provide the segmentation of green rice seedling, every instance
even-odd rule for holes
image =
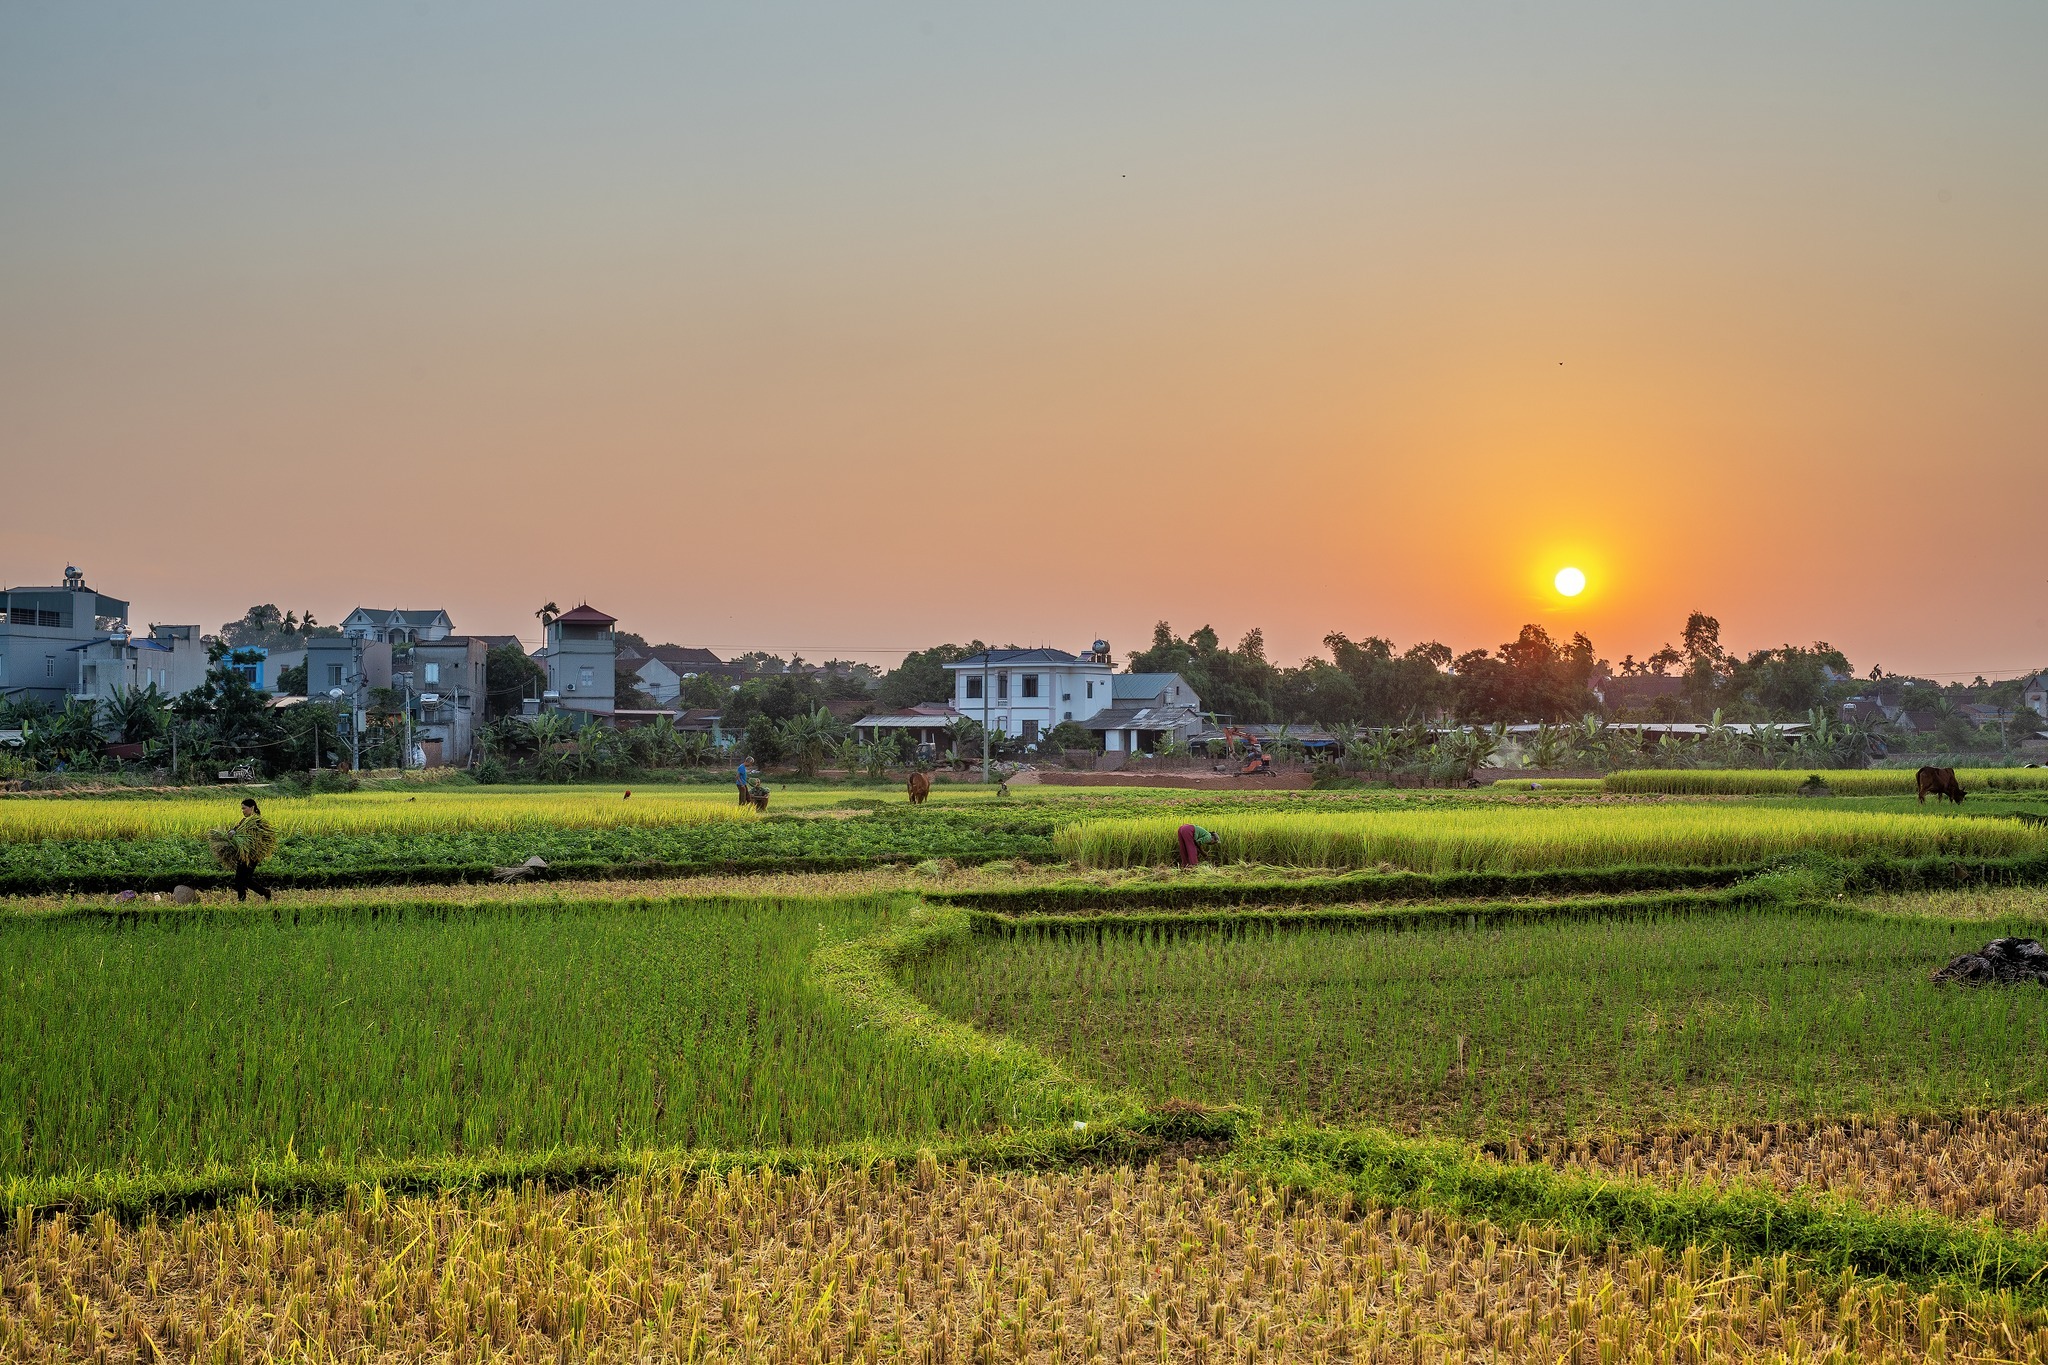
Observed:
[[[1635,769],[1608,774],[1603,783],[1605,791],[1620,794],[1715,795],[1784,795],[1796,793],[1818,778],[1833,794],[1846,796],[1915,795],[1916,773],[1909,769],[1828,770],[1791,768],[1787,769]],[[2006,768],[1956,769],[1956,777],[1966,790],[2048,792],[2048,769]]]
[[[1097,1085],[1133,1088],[1148,1099],[1254,1104],[1278,1115],[1475,1135],[1937,1111],[2048,1102],[2048,995],[2036,989],[1976,990],[1931,984],[1930,969],[2000,933],[2042,934],[2040,921],[1977,923],[1788,913],[1780,910],[1426,929],[1288,927],[1050,929],[986,939],[910,967],[908,985],[942,1013],[1039,1046]]]
[[[335,1161],[644,1146],[767,1148],[865,1137],[960,1133],[1061,1115],[1018,1110],[997,1071],[876,1030],[810,981],[810,960],[821,948],[884,929],[903,901],[882,897],[842,901],[594,902],[497,906],[384,906],[376,913],[165,915],[127,923],[69,918],[0,921],[0,1175],[142,1174],[296,1156]]]
[[[1217,815],[1204,823],[1218,835],[1224,861],[1341,869],[1392,867],[1425,872],[1494,871],[1657,864],[1700,866],[1746,865],[1809,850],[1841,855],[2015,857],[2048,851],[2048,830],[2008,821],[1953,816],[1724,805],[1583,805],[1535,807],[1495,804],[1436,811],[1396,810],[1338,814]],[[1169,816],[1075,822],[1057,830],[1054,845],[1066,859],[1090,868],[1166,863],[1172,859],[1178,821]]]

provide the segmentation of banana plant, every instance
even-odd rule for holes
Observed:
[[[143,688],[122,688],[101,705],[99,723],[121,743],[145,743],[165,734],[170,717],[169,701],[153,682]]]
[[[829,711],[821,706],[808,712],[800,713],[781,723],[779,732],[785,748],[793,760],[798,775],[805,778],[815,777],[832,749],[839,723]]]
[[[1565,727],[1539,723],[1536,733],[1526,742],[1524,753],[1527,766],[1538,769],[1553,769],[1561,766],[1568,760],[1571,746]]]
[[[1774,766],[1783,755],[1785,747],[1785,737],[1783,729],[1777,722],[1767,720],[1756,723],[1751,726],[1745,742],[1745,751],[1766,766]]]

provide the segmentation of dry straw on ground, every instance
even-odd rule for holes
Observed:
[[[1297,1196],[1182,1162],[1177,1169],[983,1177],[926,1164],[900,1174],[886,1167],[825,1182],[816,1175],[636,1178],[602,1190],[385,1199],[375,1192],[327,1212],[281,1215],[252,1206],[124,1228],[108,1217],[16,1221],[0,1259],[0,1358],[11,1360],[512,1360],[1052,1362],[1367,1360],[1677,1361],[1740,1359],[2044,1359],[2048,1329],[2010,1301],[1982,1300],[1963,1310],[1898,1285],[1819,1277],[1779,1262],[1737,1266],[1699,1253],[1574,1255],[1538,1232],[1510,1239],[1490,1228]]]

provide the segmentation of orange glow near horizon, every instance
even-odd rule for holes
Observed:
[[[1493,650],[1531,622],[1615,660],[1677,639],[1688,611],[1713,613],[1736,651],[1828,639],[1864,670],[2007,674],[2048,664],[2038,524],[2048,497],[2048,180],[2045,6],[1859,13],[1681,7],[1257,6],[1191,12],[1143,3],[1117,7],[818,8],[799,23],[775,6],[484,13],[462,7],[0,7],[0,470],[7,477],[0,582],[53,583],[73,563],[143,620],[218,625],[265,601],[335,621],[356,605],[448,608],[461,631],[534,635],[539,604],[590,601],[651,641],[885,663],[943,641],[1142,648],[1159,620],[1236,640],[1256,626],[1279,662],[1320,655],[1327,632]]]

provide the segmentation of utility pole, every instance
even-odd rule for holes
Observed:
[[[984,786],[989,783],[991,770],[991,741],[989,724],[989,711],[991,695],[991,688],[989,667],[991,651],[984,649],[983,692],[982,699],[984,703],[982,773]]]

